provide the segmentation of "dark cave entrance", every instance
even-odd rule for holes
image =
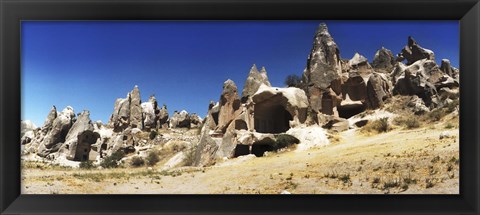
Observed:
[[[347,119],[353,116],[365,111],[366,109],[365,105],[363,104],[347,104],[349,105],[337,106],[339,117]]]
[[[254,126],[256,131],[260,133],[281,133],[286,131],[290,128],[289,121],[293,119],[292,115],[283,107],[277,99],[272,99],[260,103],[255,105],[254,110]]]
[[[95,143],[99,137],[99,135],[98,134],[91,131],[86,131],[78,135],[77,145],[75,150],[75,154],[74,161],[86,161],[90,159],[89,156],[91,149],[91,145]]]
[[[234,157],[236,157],[250,154],[250,146],[248,145],[237,144],[235,148]]]
[[[252,145],[252,154],[253,154],[257,157],[261,157],[263,156],[265,152],[270,151],[274,151],[273,146],[266,144],[256,144]]]
[[[235,129],[238,130],[248,130],[246,122],[242,120],[236,120],[235,123]]]

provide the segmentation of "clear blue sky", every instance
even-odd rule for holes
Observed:
[[[23,21],[21,32],[22,50],[21,54],[22,82],[22,120],[30,119],[38,126],[42,125],[52,105],[56,105],[60,111],[69,104],[78,113],[85,109],[91,111],[91,120],[107,122],[113,110],[116,98],[123,98],[138,84],[141,93],[142,101],[147,101],[149,96],[154,94],[160,104],[165,103],[171,115],[174,110],[186,110],[205,117],[210,100],[218,101],[224,80],[232,79],[241,91],[251,66],[255,63],[258,68],[265,66],[272,85],[281,87],[286,76],[290,74],[302,75],[311,48],[315,31],[321,22],[327,23],[330,32],[340,49],[341,58],[351,59],[356,51],[360,53],[371,61],[376,50],[384,46],[396,54],[406,45],[408,36],[412,35],[420,45],[435,52],[437,63],[443,58],[449,58],[453,65],[458,67],[459,57],[459,26],[457,21],[318,21],[216,21],[160,21],[156,22],[126,21],[83,21],[79,22],[61,21]]]

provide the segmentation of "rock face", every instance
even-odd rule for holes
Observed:
[[[135,85],[134,89],[130,92],[130,125],[132,128],[136,128],[143,129],[142,111],[141,102],[140,92],[138,88],[139,87]]]
[[[158,118],[158,113],[161,111],[158,109],[158,105],[156,100],[154,96],[150,96],[149,101],[141,104],[142,109],[143,123],[145,129],[157,128]]]
[[[23,120],[25,121],[21,121],[21,135],[20,133],[21,141],[21,145],[23,145],[27,144],[31,142],[35,136],[35,131],[37,128],[35,124],[29,120]]]
[[[246,103],[249,97],[250,97],[257,91],[261,84],[263,84],[267,86],[271,86],[271,85],[268,79],[266,70],[263,66],[260,72],[257,69],[256,65],[254,64],[250,70],[248,77],[243,88],[241,101],[243,102],[241,103]]]
[[[338,48],[332,37],[328,31],[327,24],[321,23],[315,35],[312,49],[307,61],[307,66],[304,72],[303,77],[304,81],[307,85],[307,89],[306,89],[309,100],[312,107],[315,111],[320,111],[322,108],[322,94],[327,91],[331,87],[335,93],[340,94],[341,92],[340,86],[341,82],[340,78],[342,71],[342,64],[340,58],[340,53]]]
[[[67,133],[75,121],[76,120],[74,111],[72,107],[67,106],[53,121],[51,128],[41,142],[38,150],[37,154],[43,157],[47,156],[49,153],[56,152],[65,141]]]
[[[109,123],[114,129],[116,131],[121,131],[127,128],[130,124],[130,94],[128,94],[126,99],[119,98],[115,101],[114,110],[110,118]]]
[[[252,99],[254,103],[254,113],[255,131],[263,133],[279,133],[287,131],[291,127],[302,124],[306,121],[308,104],[309,105],[307,97],[304,91],[300,89],[292,87],[288,88],[275,88],[262,85],[257,92],[253,95]]]
[[[173,116],[170,119],[170,127],[173,128],[190,128],[190,123],[191,123],[189,115],[187,111],[183,110],[180,112],[175,111]]]
[[[95,143],[100,136],[99,134],[94,132],[94,127],[90,119],[90,115],[89,111],[83,111],[78,117],[76,122],[74,123],[66,136],[66,141],[62,148],[64,148],[67,154],[66,158],[69,160],[78,161],[94,160],[97,158],[94,156],[90,157],[91,145]]]
[[[398,58],[397,61],[403,61],[405,58],[407,61],[407,65],[410,65],[421,59],[426,59],[434,61],[435,57],[433,51],[423,48],[412,38],[414,37],[409,36],[408,39],[408,44],[402,49],[401,53],[398,54]]]
[[[232,122],[235,117],[235,112],[239,109],[241,103],[237,91],[237,87],[233,81],[229,79],[229,80],[225,81],[223,85],[223,90],[220,98],[219,105],[220,103],[219,112],[217,130],[225,133],[227,126]]]
[[[376,51],[372,64],[373,68],[378,71],[383,72],[390,73],[393,68],[396,62],[393,53],[389,50],[383,47],[380,49]]]
[[[441,66],[440,65],[440,70],[441,70],[446,74],[455,79],[457,79],[457,83],[458,82],[459,70],[451,65],[450,61],[447,59],[442,59]]]
[[[161,128],[167,128],[168,126],[168,124],[169,114],[166,106],[165,103],[159,111],[158,116],[158,127]]]
[[[391,93],[391,88],[390,83],[386,75],[384,74],[379,73],[375,73],[370,76],[367,86],[366,99],[366,104],[368,109],[376,109],[381,107],[384,105],[384,101],[392,96]]]

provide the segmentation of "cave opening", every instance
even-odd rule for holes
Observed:
[[[360,113],[365,111],[366,109],[365,105],[363,104],[348,104],[350,105],[337,106],[339,117],[347,119]]]
[[[256,104],[255,103],[254,112],[254,126],[256,131],[260,133],[279,133],[286,132],[290,127],[289,123],[293,118],[291,114],[283,107],[278,99],[272,99]]]
[[[250,147],[249,145],[237,144],[235,148],[234,155],[234,157],[236,157],[250,154]]]
[[[274,150],[273,146],[266,144],[255,144],[253,145],[252,146],[252,155],[253,153],[256,157],[260,157],[264,156],[264,153],[268,151],[272,151]]]
[[[88,130],[78,135],[77,145],[75,150],[75,154],[74,161],[86,161],[90,159],[89,155],[91,150],[91,145],[95,143],[99,137],[100,136],[96,133]]]
[[[243,120],[235,120],[235,129],[238,130],[248,130],[246,122]]]

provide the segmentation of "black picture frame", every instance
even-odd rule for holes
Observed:
[[[478,0],[329,0],[316,1],[310,0],[196,0],[95,0],[0,0],[0,27],[1,31],[0,60],[1,67],[0,80],[0,213],[5,214],[157,214],[187,213],[210,214],[220,213],[253,214],[305,214],[309,213],[322,214],[467,214],[479,214],[479,163],[480,159],[479,138],[480,46],[480,5]],[[460,195],[20,195],[20,149],[19,145],[21,100],[20,95],[20,20],[26,20],[379,20],[460,20],[460,68],[461,74],[460,119]]]

